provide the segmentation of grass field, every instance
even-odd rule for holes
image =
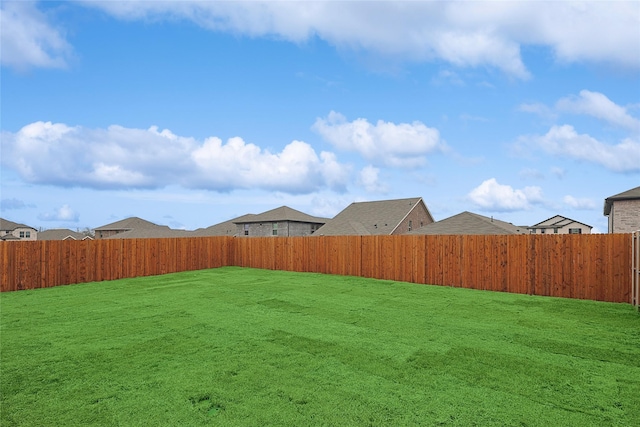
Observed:
[[[640,426],[640,315],[629,305],[495,293],[356,278],[225,267],[221,269],[0,294],[1,392],[1,426],[141,425],[304,426],[434,425],[460,426]]]

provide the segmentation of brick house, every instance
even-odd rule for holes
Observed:
[[[192,233],[193,237],[223,236],[238,236],[238,227],[236,222],[240,222],[256,215],[252,214],[247,214],[239,217],[216,224],[213,225],[206,228],[201,228],[193,231]]]
[[[608,217],[608,233],[628,233],[640,230],[640,186],[609,197],[605,199],[604,208],[604,215]]]
[[[233,221],[236,226],[236,236],[240,237],[289,236],[308,236],[312,234],[319,228],[329,220],[326,218],[315,217],[285,206],[284,206],[256,215],[246,215]]]
[[[7,241],[15,240],[24,241],[30,241],[37,240],[37,236],[38,232],[35,228],[22,224],[13,222],[2,218],[0,218],[0,240]]]
[[[354,202],[321,227],[314,235],[391,235],[404,234],[434,222],[433,218],[425,204],[422,198],[403,199],[363,202]]]

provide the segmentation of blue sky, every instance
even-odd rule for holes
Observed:
[[[594,226],[596,232],[607,232],[604,198],[640,185],[640,2],[243,2],[139,1],[17,2],[1,1],[1,217],[40,228],[94,228],[132,215],[175,228],[197,229],[249,213],[258,213],[285,205],[313,215],[331,217],[352,202],[422,196],[436,221],[466,210],[522,225],[533,225],[557,214]]]

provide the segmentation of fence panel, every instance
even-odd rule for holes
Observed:
[[[10,291],[116,279],[160,274],[172,272],[229,265],[228,237],[215,237],[196,239],[110,239],[90,241],[48,241],[0,242],[0,291]]]
[[[228,237],[161,239],[114,239],[87,241],[0,242],[0,291],[9,291],[159,274],[232,265],[246,267],[339,274],[449,286],[638,304],[640,251],[631,252],[630,247],[638,248],[639,232],[632,234],[571,235],[459,236],[349,236],[232,238]]]

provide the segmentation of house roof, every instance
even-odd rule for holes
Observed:
[[[31,229],[36,230],[35,228],[30,226],[18,223],[13,222],[2,218],[0,218],[0,230],[7,231],[12,231],[18,228],[27,228]]]
[[[0,240],[4,241],[15,240],[21,240],[20,238],[15,236],[12,234],[7,234],[0,237]]]
[[[145,229],[151,229],[155,227],[162,227],[156,224],[137,217],[131,217],[110,224],[104,225],[94,229],[97,231],[120,230]]]
[[[639,186],[618,194],[609,197],[605,199],[604,208],[604,215],[607,216],[609,215],[614,201],[625,200],[633,200],[640,199],[640,186]]]
[[[50,229],[38,233],[37,238],[39,240],[64,240],[69,239],[78,240],[91,239],[91,237],[78,232],[73,231],[69,229]]]
[[[317,230],[313,235],[387,235],[391,234],[413,209],[420,204],[424,207],[430,217],[432,218],[421,197],[416,198],[363,202],[354,202]]]
[[[315,217],[285,206],[281,206],[281,207],[273,209],[257,215],[245,215],[245,219],[244,217],[232,221],[237,224],[265,222],[274,222],[285,221],[311,223],[324,224],[330,219],[318,217]]]
[[[507,222],[466,211],[436,222],[428,224],[418,229],[409,232],[409,234],[434,235],[501,235],[522,234],[526,234],[526,227],[519,227]]]
[[[196,237],[221,236],[232,236],[237,234],[237,226],[235,222],[238,221],[240,222],[256,215],[252,214],[247,214],[242,216],[226,221],[216,224],[206,228],[201,228],[194,231],[192,236]]]
[[[171,229],[167,226],[157,226],[154,228],[137,228],[133,229],[106,237],[105,239],[135,239],[144,238],[166,238],[189,237],[193,235],[191,231]]]
[[[593,227],[584,223],[575,220],[559,215],[555,215],[555,216],[526,228],[531,229],[543,228],[556,227],[562,227],[574,223],[580,224],[585,226],[591,229]]]

